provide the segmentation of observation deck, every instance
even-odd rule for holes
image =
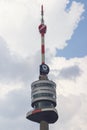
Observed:
[[[34,82],[31,85],[31,105],[34,109],[27,113],[26,118],[32,121],[39,123],[42,121],[45,121],[49,123],[53,123],[57,121],[58,117],[58,114],[56,109],[55,108],[57,104],[56,103],[56,85],[53,81],[49,80],[38,80]]]
[[[58,117],[57,110],[54,108],[44,108],[42,109],[36,109],[31,111],[27,113],[26,118],[32,121],[39,123],[42,121],[46,121],[48,123],[55,123],[57,121]]]

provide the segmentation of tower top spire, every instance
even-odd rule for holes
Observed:
[[[43,5],[41,5],[41,24],[39,26],[39,31],[42,37],[44,38],[45,32],[46,34],[47,27],[44,23],[44,17],[43,19],[44,14]]]
[[[41,19],[41,23],[44,24],[44,22],[43,15],[44,17],[43,5],[41,5],[41,14],[42,18]]]

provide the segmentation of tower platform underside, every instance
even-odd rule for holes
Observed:
[[[27,113],[26,118],[32,121],[39,123],[42,121],[45,121],[49,123],[55,123],[56,122],[58,118],[58,114],[56,109],[54,108],[45,108],[41,109],[36,109],[31,111]]]

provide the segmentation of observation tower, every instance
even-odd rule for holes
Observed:
[[[30,120],[35,122],[40,123],[40,130],[48,130],[49,128],[49,124],[54,123],[58,120],[58,114],[56,108],[55,108],[57,104],[56,101],[56,86],[55,82],[52,82],[54,81],[48,79],[48,74],[50,70],[48,65],[45,62],[45,35],[47,28],[47,27],[44,23],[43,15],[44,17],[43,4],[41,7],[41,23],[38,28],[41,35],[41,64],[39,70],[39,78],[38,80],[33,82],[31,85],[31,105],[33,109],[26,114],[26,118]]]

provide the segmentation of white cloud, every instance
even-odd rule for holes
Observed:
[[[86,107],[87,109],[87,96],[86,92],[87,90],[86,86],[87,82],[86,78],[87,72],[87,68],[86,63],[87,65],[87,57],[80,58],[76,58],[70,59],[68,60],[64,58],[56,57],[57,58],[52,58],[50,63],[51,71],[49,76],[50,80],[52,76],[52,78],[57,84],[57,108],[59,115],[59,119],[55,124],[51,125],[51,129],[55,128],[53,129],[57,130],[58,129],[63,130],[66,128],[67,130],[71,130],[73,129],[75,130],[79,129],[83,130],[82,129],[86,130],[87,126],[86,124],[87,114]],[[8,82],[7,86],[0,86],[0,87],[4,87],[4,89],[1,89],[0,93],[3,95],[0,94],[0,113],[1,117],[0,118],[0,129],[4,129],[8,128],[9,130],[13,128],[13,130],[23,130],[24,128],[29,129],[29,128],[33,129],[36,127],[38,130],[39,128],[38,127],[39,125],[30,121],[26,120],[25,116],[26,116],[27,111],[31,110],[30,103],[31,103],[30,92],[31,86],[30,88],[31,81],[34,81],[34,78],[32,74],[31,79],[29,82],[27,81],[22,84],[20,80],[19,84],[14,82],[15,79],[10,79],[13,80],[13,84],[9,84]],[[62,77],[64,78],[59,78],[62,70],[63,74],[66,73],[65,69],[67,69],[69,74],[71,74],[72,73],[70,68],[72,67],[72,66],[78,66],[79,70],[78,68],[76,72],[75,71],[73,71],[73,75],[75,73],[75,80],[72,80],[72,78],[69,78],[64,76]],[[4,92],[5,87],[7,87],[8,91]],[[34,60],[36,63],[37,59],[34,57],[33,61]],[[81,74],[79,75],[80,70],[81,68]],[[19,65],[21,65],[17,63],[17,67]],[[5,123],[7,125],[2,125]],[[54,71],[56,68],[56,72]],[[72,70],[74,70],[74,68],[74,67],[73,68]],[[20,63],[23,64],[23,63],[24,62]],[[77,75],[76,74],[76,73],[77,71]],[[13,89],[10,88],[12,87]],[[58,75],[57,73],[58,71]],[[80,122],[80,126],[79,124]]]
[[[83,94],[82,94],[78,96],[72,95],[70,95],[66,97],[66,96],[59,95],[58,100],[58,105],[59,119],[53,126],[52,124],[50,129],[54,129],[56,130],[58,129],[63,130],[67,129],[68,130],[84,130],[82,129],[86,130],[87,128],[86,119],[87,121],[87,111],[86,109],[87,105],[86,101],[87,103],[87,95]]]
[[[51,73],[50,78],[51,76],[53,80],[54,78],[58,85],[57,91],[62,94],[65,95],[67,95],[71,93],[71,94],[75,94],[77,95],[82,93],[86,94],[86,89],[87,79],[86,77],[87,73],[86,69],[87,71],[87,65],[86,67],[87,61],[87,57],[81,58],[73,58],[68,60],[62,57],[62,58],[55,57],[54,59],[53,57],[53,59],[50,66],[52,70],[51,69]]]
[[[10,82],[14,80],[15,81],[20,81],[25,82],[31,79],[32,75],[33,77],[37,77],[35,76],[38,75],[39,69],[37,68],[38,64],[38,56],[39,58],[38,54],[39,55],[38,53],[33,56],[34,58],[35,56],[37,60],[35,60],[30,56],[25,59],[16,55],[11,55],[9,50],[6,44],[6,43],[3,38],[0,37],[0,81],[6,82],[10,81]],[[36,64],[36,67],[32,66],[32,64]],[[38,71],[33,75],[33,73],[36,71],[34,70]]]
[[[18,0],[19,1],[0,1],[0,34],[6,41],[11,51],[19,54],[23,56],[29,55],[32,54],[32,49],[34,53],[38,50],[40,49],[40,40],[37,39],[40,39],[39,33],[37,27],[39,25],[40,21],[40,0],[33,1],[23,0],[22,1]],[[69,11],[66,10],[66,6],[69,1],[70,0],[65,0],[59,1],[55,0],[50,2],[49,0],[43,2],[45,6],[45,20],[48,26],[48,31],[46,38],[46,46],[52,50],[53,50],[56,48],[61,48],[61,49],[65,47],[67,43],[67,40],[70,40],[73,33],[78,24],[81,19],[81,16],[84,10],[84,5],[80,3],[78,3],[74,1],[71,5]],[[51,38],[50,40],[50,36],[52,36]]]

